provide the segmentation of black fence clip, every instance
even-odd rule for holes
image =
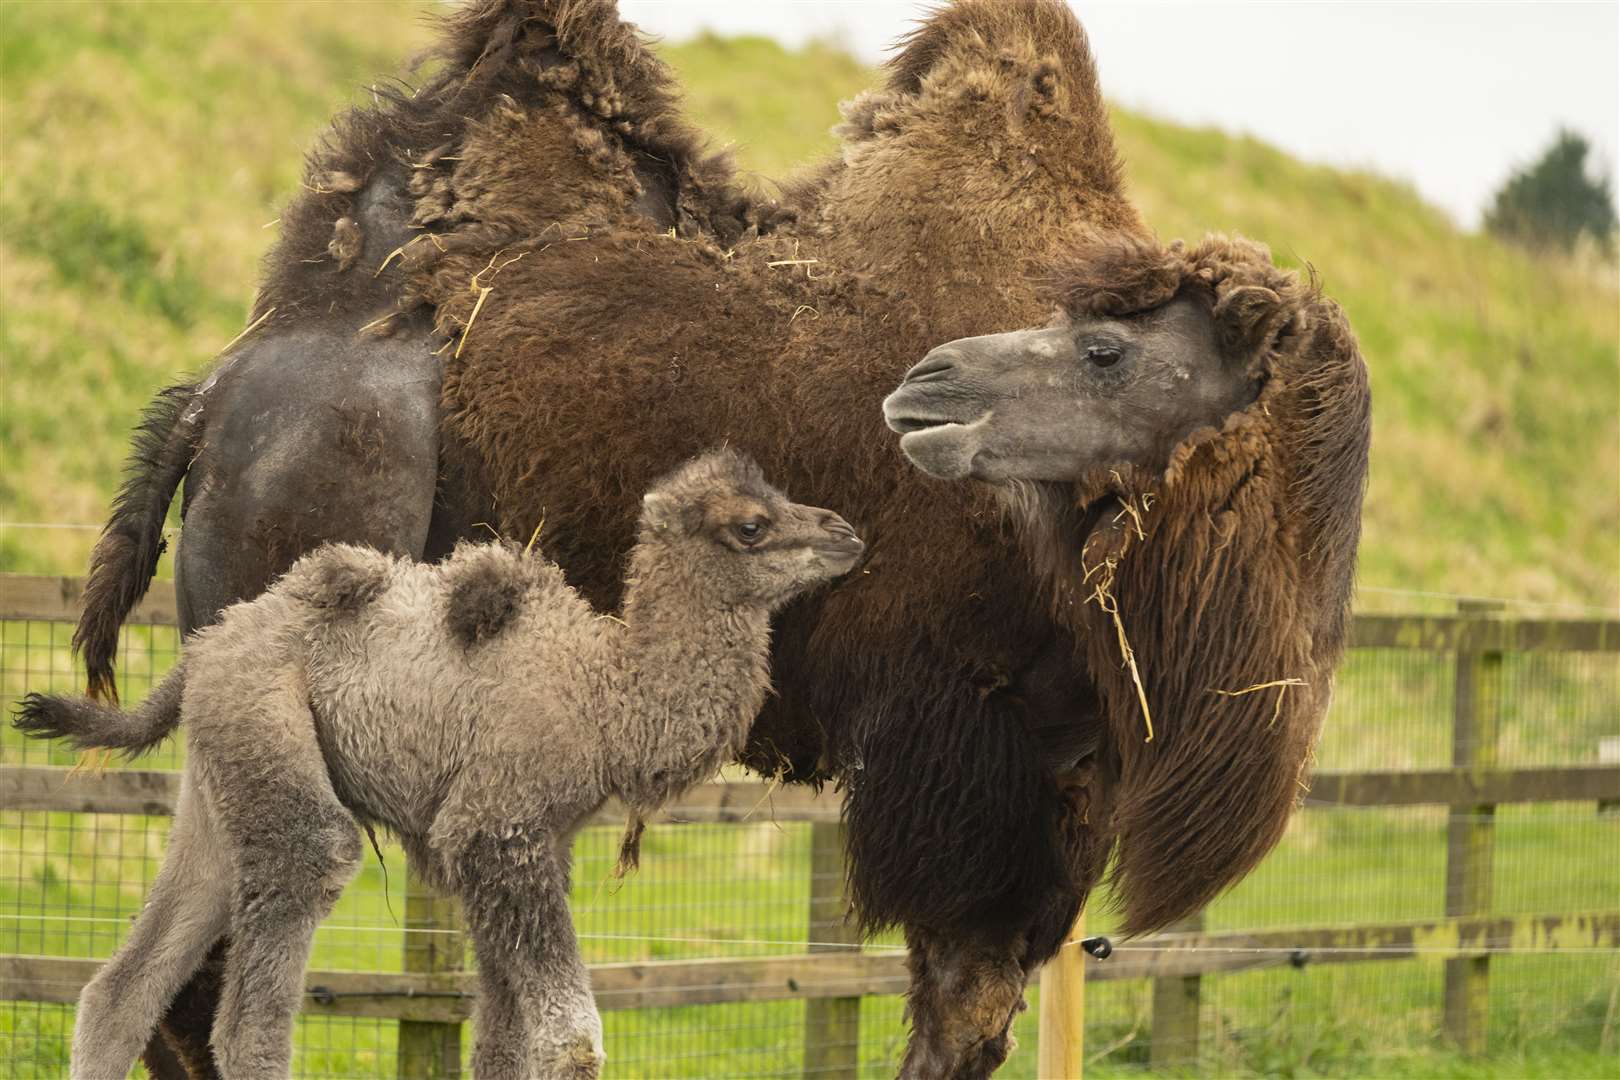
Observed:
[[[332,1006],[336,1000],[336,996],[331,989],[323,985],[318,985],[310,988],[308,992],[317,1004],[324,1006]]]
[[[1303,969],[1309,961],[1310,956],[1307,950],[1301,949],[1296,949],[1290,952],[1288,959],[1291,966],[1297,969]]]
[[[1113,944],[1109,938],[1101,935],[1081,939],[1080,944],[1081,948],[1089,955],[1099,960],[1105,960],[1113,953]]]

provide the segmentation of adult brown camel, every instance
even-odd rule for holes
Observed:
[[[247,337],[206,381],[162,396],[138,436],[135,466],[96,555],[80,635],[95,686],[107,686],[117,627],[150,578],[164,507],[185,479],[178,587],[188,629],[262,587],[309,546],[340,538],[431,560],[483,521],[524,539],[544,520],[539,542],[595,604],[612,604],[641,486],[701,445],[727,438],[807,498],[840,506],[872,544],[865,572],[782,616],[773,670],[779,693],[755,727],[744,760],[786,780],[846,784],[851,887],[866,926],[904,925],[912,950],[912,1039],[901,1071],[910,1076],[985,1076],[1005,1058],[1026,975],[1053,952],[1116,845],[1128,929],[1146,931],[1190,911],[1251,868],[1280,831],[1323,699],[1317,666],[1265,670],[1257,681],[1314,680],[1312,692],[1281,692],[1254,725],[1262,694],[1171,696],[1155,707],[1156,746],[1125,722],[1115,630],[1067,613],[1085,605],[1055,553],[1086,535],[1115,535],[1109,499],[1133,506],[1193,430],[1219,430],[1234,411],[1313,407],[1268,391],[1274,336],[1234,337],[1211,277],[1179,300],[1129,285],[1173,273],[1084,236],[1148,241],[1125,196],[1090,53],[1074,17],[1058,2],[964,2],[932,15],[890,63],[888,83],[849,107],[841,157],[790,187],[780,206],[747,199],[678,116],[668,74],[605,4],[479,3],[449,21],[439,70],[421,91],[342,118],[311,161],[307,189],[286,211]],[[985,474],[1012,487],[936,483],[909,467],[882,428],[877,406],[909,364],[941,341],[1044,323],[1053,302],[1026,274],[1065,253],[1075,260],[1063,280],[1104,283],[1076,296],[1147,295],[1154,303],[1117,312],[1084,300],[1158,369],[1188,373],[1113,421],[1136,455],[1120,457],[1116,489],[1062,487],[1093,475]],[[1244,568],[1191,578],[1219,651],[1183,667],[1180,636],[1132,631],[1146,678],[1209,679],[1207,690],[1242,690],[1253,661],[1285,658],[1260,650]],[[212,1004],[206,981],[182,995],[168,1031],[197,1070],[210,1068],[203,1038]],[[1330,589],[1264,609],[1287,641],[1315,631]],[[1360,520],[1356,513],[1261,532],[1292,560],[1313,555],[1319,533]],[[1122,595],[1131,572],[1152,573],[1148,541],[1127,561],[1123,537],[1109,550],[1123,617],[1144,618]],[[1268,319],[1301,340],[1315,302],[1295,301],[1300,319]],[[1295,296],[1253,267],[1254,289]],[[1007,490],[1022,495],[1028,520],[1006,513]],[[1268,311],[1261,292],[1243,292],[1245,310]]]

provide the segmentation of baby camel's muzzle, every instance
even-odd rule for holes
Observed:
[[[830,561],[847,561],[852,566],[865,551],[865,544],[850,525],[839,515],[829,510],[811,508],[810,513],[816,518],[825,538],[813,546],[817,554]]]

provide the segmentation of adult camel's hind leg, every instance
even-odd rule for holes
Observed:
[[[226,605],[258,595],[297,558],[326,541],[343,540],[421,559],[432,516],[439,457],[438,415],[439,369],[427,350],[425,330],[380,341],[317,328],[305,333],[250,343],[229,359],[203,397],[203,442],[187,476],[185,524],[175,564],[182,629],[186,634],[213,623]],[[209,1044],[227,950],[222,942],[176,997],[161,1026],[162,1037],[196,1080],[217,1080]],[[151,1053],[145,1059],[156,1080],[187,1080],[188,1073],[174,1071],[169,1054]]]
[[[218,871],[229,855],[222,848],[205,804],[187,776],[184,782],[163,866],[128,939],[82,991],[77,1009],[71,1070],[75,1078],[125,1077],[175,993],[203,960],[211,944],[223,930],[229,911],[230,890]]]

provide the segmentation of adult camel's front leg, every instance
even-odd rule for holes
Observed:
[[[1095,768],[1088,765],[1058,775],[1063,802],[1062,844],[1072,878],[1071,884],[1046,887],[1027,922],[1013,932],[990,937],[970,933],[936,934],[915,928],[907,928],[911,982],[907,998],[912,1032],[899,1075],[907,1080],[983,1080],[993,1075],[1015,1047],[1010,1025],[1026,1007],[1024,993],[1031,976],[1062,947],[1081,909],[1083,899],[1103,873],[1111,844],[1084,824],[1094,805]]]
[[[433,512],[439,456],[438,414],[439,368],[429,351],[425,327],[413,327],[385,340],[358,338],[346,330],[323,331],[318,326],[253,342],[227,360],[200,395],[202,442],[186,478],[184,527],[175,564],[182,631],[188,633],[214,622],[224,606],[257,595],[300,556],[329,540],[362,544],[421,559]],[[205,1080],[219,1076],[208,1044],[219,998],[226,947],[222,941],[174,999],[144,1060],[157,1080]]]
[[[992,1075],[1013,1049],[1012,1022],[1023,1009],[1027,974],[1020,955],[1022,949],[1005,944],[941,935],[914,928],[907,930],[911,981],[906,1004],[912,1030],[899,1075],[904,1080],[977,1080]]]
[[[1057,774],[1062,803],[1060,837],[1071,880],[1041,890],[1031,916],[1022,926],[992,938],[971,933],[936,934],[912,927],[907,930],[911,979],[907,1004],[913,1030],[899,1075],[907,1080],[982,1080],[991,1076],[1015,1048],[1010,1026],[1025,1006],[1024,993],[1031,976],[1063,946],[1087,895],[1104,873],[1112,843],[1106,833],[1087,826],[1092,814],[1104,821],[1112,808],[1105,789],[1098,789],[1099,767],[1090,761]]]

